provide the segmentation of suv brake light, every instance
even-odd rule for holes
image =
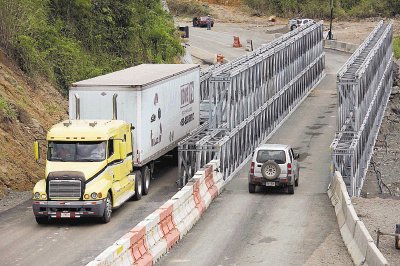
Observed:
[[[292,168],[291,163],[288,163],[287,166],[287,173],[290,174],[291,174],[292,170],[291,172]]]
[[[254,173],[255,163],[253,162],[252,161],[251,166],[250,173],[254,175]]]

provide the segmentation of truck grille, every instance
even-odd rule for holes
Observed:
[[[52,198],[80,198],[81,196],[81,181],[77,180],[50,180],[49,183],[49,197]]]

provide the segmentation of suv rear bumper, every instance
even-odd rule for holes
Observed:
[[[91,201],[34,201],[32,206],[35,217],[67,218],[93,217],[100,217],[103,215],[104,211],[106,205],[105,200]]]
[[[294,181],[292,176],[281,177],[271,180],[269,180],[263,177],[258,177],[254,175],[249,174],[248,179],[250,184],[265,186],[285,187],[286,186],[290,185],[294,185]],[[271,184],[274,183],[274,185]]]

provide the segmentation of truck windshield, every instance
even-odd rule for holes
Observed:
[[[106,142],[104,141],[71,142],[55,141],[50,141],[48,145],[48,160],[51,161],[76,162],[93,162],[97,161],[97,162],[105,160],[106,148]]]

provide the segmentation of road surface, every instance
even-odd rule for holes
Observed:
[[[33,266],[54,265],[83,265],[91,261],[104,250],[156,209],[178,191],[176,183],[178,170],[171,159],[167,158],[164,164],[158,164],[155,172],[156,179],[152,180],[149,195],[145,196],[139,201],[128,201],[112,214],[111,222],[107,224],[96,223],[92,220],[84,219],[74,222],[70,220],[57,220],[48,225],[38,225],[34,218],[31,205],[33,201],[29,200],[18,206],[0,213],[0,265],[29,265]]]
[[[328,182],[329,146],[335,130],[335,109],[336,97],[334,72],[346,61],[347,55],[327,53],[328,76],[295,113],[275,135],[270,142],[285,142],[293,145],[301,154],[302,164],[300,186],[293,196],[284,194],[259,192],[253,195],[248,194],[246,176],[249,166],[239,173],[226,188],[225,192],[215,201],[202,219],[171,253],[162,259],[160,265],[180,264],[185,265],[244,265],[257,264],[262,265],[273,264],[277,265],[304,264],[312,253],[321,252],[321,244],[333,235],[337,237],[339,233],[333,211],[325,193]],[[68,221],[58,222],[43,226],[36,225],[32,212],[30,200],[14,208],[0,213],[0,265],[83,265],[90,261],[144,218],[160,206],[176,192],[177,169],[168,161],[158,168],[158,178],[153,181],[149,195],[144,197],[138,202],[128,202],[113,213],[112,221],[104,225],[85,220],[72,223]],[[271,40],[275,35],[266,33],[265,29],[239,26],[216,25],[210,32],[203,28],[191,29],[190,43],[192,47],[200,51],[200,57],[204,59],[215,53],[222,53],[230,60],[245,53],[244,48],[232,48],[233,34],[239,33],[242,40],[252,36],[256,46]],[[345,258],[342,265],[350,262],[344,246],[337,249]],[[322,256],[332,254],[322,252]]]
[[[293,196],[278,190],[267,191],[259,189],[257,194],[248,194],[247,176],[250,166],[248,162],[226,187],[225,191],[215,200],[202,218],[189,234],[160,261],[159,265],[315,265],[320,264],[353,265],[341,238],[334,211],[326,192],[330,180],[329,175],[330,156],[329,146],[334,136],[336,121],[336,72],[345,62],[350,55],[328,51],[326,55],[327,75],[295,112],[272,137],[267,143],[288,143],[300,154],[300,183]]]

